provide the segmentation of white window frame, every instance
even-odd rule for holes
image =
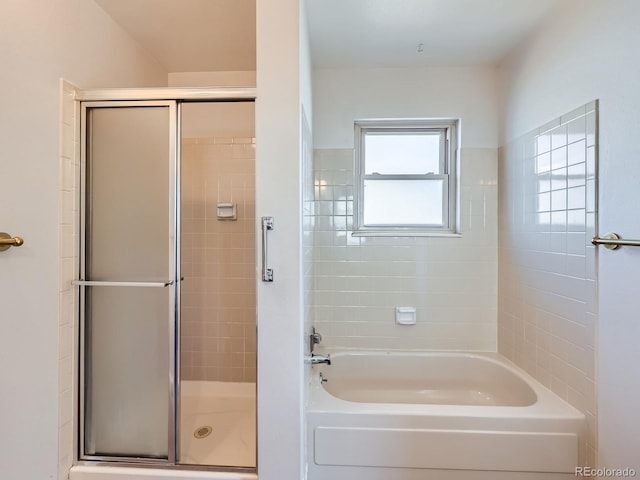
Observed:
[[[356,120],[355,125],[355,181],[354,236],[459,236],[457,219],[458,165],[458,119],[418,119],[408,120],[386,119],[384,120]],[[406,224],[364,225],[364,182],[370,179],[383,180],[443,180],[443,225],[418,225]],[[365,138],[368,133],[398,132],[398,134],[429,131],[443,133],[440,156],[440,174],[377,174],[373,175],[365,173]]]

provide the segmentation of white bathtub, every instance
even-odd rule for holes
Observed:
[[[331,352],[332,365],[314,365],[307,417],[308,425],[308,480],[419,480],[551,480],[575,478],[573,469],[580,465],[579,447],[585,420],[583,415],[498,354],[353,352]],[[320,375],[327,381],[321,384]]]

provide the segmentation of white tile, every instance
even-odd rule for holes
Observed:
[[[561,147],[566,146],[567,142],[567,125],[562,125],[550,131],[551,139],[551,149],[557,149]]]
[[[547,152],[545,153],[541,153],[536,156],[536,174],[540,174],[551,171],[551,153]]]
[[[586,243],[586,237],[584,233],[578,232],[567,232],[567,253],[571,254],[580,255],[585,255]]]
[[[592,146],[587,148],[586,157],[586,174],[587,178],[595,178],[597,171],[596,151],[596,147]]]
[[[586,274],[586,257],[582,255],[566,255],[566,271],[567,275],[580,278],[585,278]]]
[[[556,190],[563,189],[567,188],[567,168],[560,168],[554,170],[550,172],[550,190]]]
[[[547,192],[548,193],[541,193],[537,194],[537,212],[546,212],[551,210],[551,194]]]
[[[567,208],[571,210],[578,209],[584,209],[586,206],[586,190],[584,186],[580,186],[567,189]]]
[[[536,152],[538,155],[547,152],[551,151],[551,136],[547,133],[539,135],[536,139]]]
[[[595,179],[588,179],[586,183],[586,212],[596,212],[597,208],[597,194],[596,183]]]
[[[550,209],[553,211],[565,211],[567,208],[567,203],[568,193],[566,189],[562,189],[560,190],[556,190],[551,192],[551,204]]]
[[[579,163],[568,167],[567,172],[567,187],[573,187],[585,185],[586,181],[586,163]]]
[[[586,144],[588,147],[592,146],[596,144],[597,133],[597,129],[596,112],[589,112],[586,117]]]
[[[586,131],[586,119],[584,115],[569,122],[567,126],[568,130],[568,137],[567,139],[568,143],[573,143],[580,140],[585,139]]]
[[[590,197],[590,192],[595,192],[596,156],[595,147],[588,147],[595,139],[595,113],[588,120],[584,115],[587,107],[581,107],[562,117],[561,122],[566,124],[567,168],[563,166],[562,144],[563,130],[556,119],[538,130],[544,134],[537,138],[536,178],[528,177],[523,150],[514,143],[501,150],[504,156],[501,181],[509,180],[507,185],[501,185],[501,199],[506,202],[502,207],[500,269],[499,348],[557,393],[583,410],[588,410],[596,398],[593,384],[584,381],[594,376],[594,345],[597,317],[586,312],[597,311],[596,285],[595,280],[596,264],[596,250],[587,243],[595,232],[595,194]],[[548,234],[539,229],[537,237],[531,229],[531,217],[522,211],[534,201],[539,215],[548,216]],[[538,195],[550,191],[549,198]],[[588,442],[594,444],[594,437],[592,433]]]
[[[585,162],[586,160],[586,148],[585,141],[579,141],[568,145],[567,151],[567,165],[572,165]]]
[[[584,209],[580,209],[578,210],[571,210],[567,212],[567,230],[574,232],[586,232],[586,213]]]
[[[560,232],[556,233],[555,231],[550,234],[550,238],[549,251],[552,253],[557,253],[562,254],[567,253],[567,238],[566,233]]]
[[[551,169],[554,170],[568,166],[567,165],[567,146],[562,146],[561,148],[557,148],[551,151]],[[562,145],[566,145],[565,141]]]

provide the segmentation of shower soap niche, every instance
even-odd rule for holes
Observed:
[[[396,307],[396,323],[400,325],[416,325],[416,307]]]
[[[217,203],[217,220],[237,220],[237,204],[233,203]]]

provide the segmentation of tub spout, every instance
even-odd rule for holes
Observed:
[[[311,355],[307,357],[310,364],[320,364],[325,363],[323,364],[331,365],[331,361],[330,356],[329,354],[325,355],[311,354]]]

